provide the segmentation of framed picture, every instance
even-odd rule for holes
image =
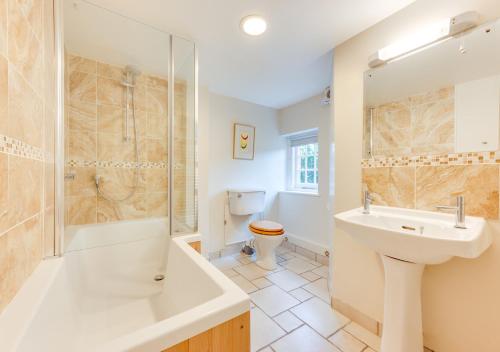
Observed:
[[[233,159],[254,160],[255,140],[255,127],[253,126],[235,123],[234,126],[233,149]]]

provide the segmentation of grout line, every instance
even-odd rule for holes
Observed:
[[[316,298],[317,298],[324,302],[322,298],[307,290],[306,291],[312,295],[308,299],[301,301],[295,298],[300,303],[298,303],[275,315],[274,317],[267,314],[258,304],[251,300],[252,303],[266,316],[282,330],[286,334],[259,349],[259,351],[269,347],[273,351],[275,350],[270,346],[279,340],[284,338],[305,325],[318,334],[321,338],[325,340],[330,344],[338,348],[335,344],[328,340],[329,338],[345,328],[351,321],[351,320],[326,338],[320,333],[293,313],[291,309]],[[299,320],[302,324],[288,332],[275,321],[275,317],[278,316],[286,312],[287,312]],[[319,278],[311,282],[306,279],[308,282],[303,285],[289,291],[284,290],[279,286],[273,283],[272,285],[275,286],[293,297],[289,292],[301,288],[321,279],[329,280],[319,275]],[[262,276],[260,276],[252,281],[247,279],[247,278],[239,273],[237,274],[249,282],[266,277],[276,272],[270,272]],[[305,273],[315,270],[320,267],[316,267],[301,274],[298,274],[286,268],[283,270],[277,271],[279,272],[287,270],[300,276]],[[259,288],[255,291],[251,292],[252,294],[262,290],[271,286],[268,286],[264,288]],[[252,264],[253,262],[236,266],[230,268],[232,269],[238,266],[244,266]],[[227,257],[235,257],[239,254],[234,255],[230,255]],[[318,262],[322,266],[326,266]]]

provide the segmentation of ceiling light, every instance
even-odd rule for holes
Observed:
[[[265,32],[267,28],[267,24],[263,17],[256,15],[249,15],[251,16],[247,16],[242,19],[240,25],[241,25],[241,29],[247,34],[253,36],[257,36],[262,34]]]
[[[449,38],[476,26],[479,20],[479,14],[473,11],[464,13],[452,18],[447,18],[402,40],[396,42],[386,47],[379,50],[369,58],[369,66],[372,68],[382,65],[390,61],[421,49],[445,39]]]

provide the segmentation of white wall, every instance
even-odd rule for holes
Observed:
[[[423,27],[438,20],[471,10],[477,10],[485,21],[500,16],[500,6],[498,0],[418,0],[408,7],[335,48],[334,81],[335,102],[334,107],[336,153],[335,172],[335,211],[339,212],[360,206],[363,104],[363,73],[367,68],[367,59],[370,54],[410,32],[417,31]],[[498,276],[500,265],[499,224],[490,223],[495,230],[493,246],[480,258],[474,260],[454,259],[445,264],[427,267],[424,273],[422,293],[423,300],[424,339],[427,346],[438,352],[468,352],[472,351],[491,352],[498,351],[500,340],[498,332],[500,325],[500,283]],[[333,297],[380,321],[383,315],[383,269],[378,255],[352,240],[346,233],[336,228],[334,235],[335,254],[333,258],[334,284]]]
[[[280,133],[285,136],[316,128],[318,129],[319,158],[319,183],[317,196],[302,194],[283,192],[279,194],[279,222],[284,225],[291,242],[313,251],[323,254],[324,250],[329,250],[331,240],[329,226],[329,220],[332,216],[329,205],[330,200],[329,195],[330,170],[329,165],[331,157],[330,153],[332,142],[330,136],[330,105],[320,105],[320,96],[318,95],[278,111],[278,121]]]
[[[205,106],[201,108],[205,113],[200,114],[200,118],[208,119],[209,133],[209,140],[204,144],[200,142],[200,149],[209,146],[207,171],[208,177],[209,234],[208,238],[209,252],[215,252],[224,248],[224,208],[227,188],[252,188],[267,189],[267,201],[265,217],[271,220],[278,220],[278,208],[277,193],[285,188],[286,143],[284,138],[280,136],[276,110],[236,99],[209,93]],[[233,126],[236,122],[256,126],[255,160],[236,160],[232,158]],[[210,113],[206,113],[208,103]]]
[[[209,177],[209,158],[210,136],[210,95],[207,86],[200,86],[198,92],[198,113],[197,136],[198,180],[198,230],[202,237],[202,243],[210,243],[210,224],[209,211],[210,205],[208,197]],[[208,257],[209,251],[208,246],[202,245],[202,254]]]

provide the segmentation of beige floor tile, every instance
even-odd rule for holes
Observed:
[[[308,283],[307,280],[291,271],[287,270],[284,270],[279,272],[268,275],[267,277],[270,281],[286,291],[290,291],[300,287]]]
[[[349,319],[341,314],[335,311],[327,304],[323,301],[317,298],[313,298],[291,309],[291,312],[326,338],[333,334],[340,329],[349,323]]]
[[[259,352],[274,352],[270,347],[266,347],[266,348],[259,350]]]
[[[290,295],[278,287],[274,285],[250,294],[251,300],[259,307],[268,315],[272,317],[300,303],[300,302]]]
[[[321,276],[311,271],[307,271],[309,272],[302,273],[301,276],[310,281],[315,281],[321,278]]]
[[[356,323],[352,322],[343,329],[349,333],[366,344],[370,347],[377,351],[381,350],[380,349],[380,345],[381,341],[380,337],[374,334]]]
[[[286,262],[281,263],[282,266],[289,270],[294,272],[298,274],[301,274],[307,271],[309,271],[316,268],[316,266],[305,260],[300,258],[293,258],[293,259],[285,261]]]
[[[253,280],[252,283],[260,289],[265,288],[274,284],[265,278],[258,278],[260,279]]]
[[[246,279],[251,281],[265,276],[271,272],[261,268],[254,263],[244,265],[235,267],[232,269],[236,271],[241,275],[244,276]]]
[[[248,294],[249,294],[258,290],[258,288],[249,281],[242,276],[239,275],[229,278],[235,283],[244,291]]]
[[[212,260],[211,263],[215,266],[220,270],[224,270],[231,269],[236,266],[240,266],[241,264],[239,261],[234,258],[230,256],[226,256],[226,257],[217,258]]]
[[[249,256],[242,253],[238,253],[233,257],[237,260],[243,265],[248,264],[256,261],[256,255]]]
[[[322,266],[317,268],[313,270],[312,271],[312,272],[318,275],[319,275],[324,278],[328,278],[329,274],[329,268],[326,266]]]
[[[286,254],[284,253],[288,253],[292,252],[288,249],[282,246],[280,246],[276,249],[276,253],[279,255]]]
[[[288,260],[295,258],[295,256],[292,252],[289,252],[281,254],[280,255],[283,259]]]
[[[226,270],[222,270],[223,274],[227,276],[229,278],[239,275],[237,272],[232,269],[228,269]]]
[[[367,346],[362,342],[342,329],[328,339],[331,342],[339,348],[344,352],[360,352],[364,350]]]
[[[303,322],[294,315],[288,311],[286,311],[274,317],[274,321],[278,323],[282,328],[288,332],[290,332],[302,325],[303,325]]]
[[[297,288],[297,289],[290,291],[289,293],[297,299],[303,302],[314,296],[309,292],[301,288]]]
[[[272,349],[277,352],[342,352],[323,338],[308,326],[304,325],[271,345]]]
[[[266,315],[262,310],[257,307],[251,310],[251,351],[257,351],[262,348],[286,334],[284,330],[279,327],[279,325]]]
[[[307,285],[303,286],[303,288],[328,303],[330,303],[330,296],[328,288],[328,284],[326,279],[322,278],[322,279],[317,280]]]

